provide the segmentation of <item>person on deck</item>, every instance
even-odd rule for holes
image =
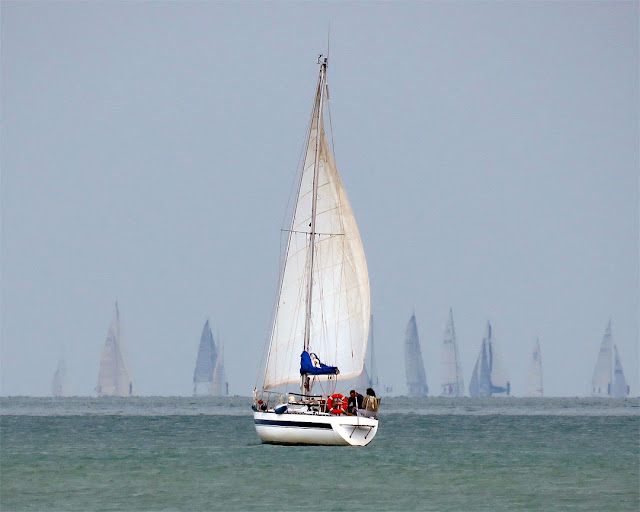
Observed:
[[[363,396],[352,389],[350,391],[350,395],[348,399],[348,403],[347,412],[349,414],[356,414],[358,409],[361,409],[363,405],[363,400],[364,400]]]
[[[358,409],[357,414],[363,416],[377,418],[379,402],[375,394],[375,391],[371,388],[367,388],[366,392],[367,394],[363,401],[362,407]]]

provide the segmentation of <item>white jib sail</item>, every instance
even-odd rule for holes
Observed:
[[[317,88],[300,185],[290,231],[277,308],[273,325],[265,373],[264,388],[300,382],[300,356],[304,347],[306,296],[309,269],[310,231],[313,196],[313,178],[316,171],[318,181],[315,232],[316,230],[309,346],[309,351],[316,354],[323,363],[340,368],[340,380],[362,374],[366,350],[370,310],[370,297],[368,273],[363,247],[354,217],[325,136],[323,113],[320,107],[322,78]],[[315,169],[316,136],[320,138],[319,142],[318,169]]]
[[[416,323],[415,314],[412,314],[408,323],[405,335],[405,367],[407,382],[407,392],[408,396],[424,396],[428,395],[428,386],[426,382],[426,377]]]
[[[592,396],[609,396],[611,391],[612,373],[612,344],[611,321],[609,321],[602,340],[592,380]]]
[[[491,396],[491,327],[488,321],[487,326],[486,334],[482,341],[481,348],[474,367],[469,387],[469,393],[471,397],[486,397]]]
[[[614,370],[614,379],[612,393],[613,397],[619,398],[626,397],[629,393],[629,388],[626,381],[618,352],[617,345],[613,345],[615,359]]]
[[[218,355],[214,369],[213,374],[211,388],[211,394],[217,396],[224,396],[228,395],[228,388],[224,364],[224,348],[218,335],[219,350],[218,348]]]
[[[63,357],[59,361],[57,368],[52,381],[52,395],[55,397],[64,397],[69,396],[69,392],[67,378],[67,372],[66,363]]]
[[[536,339],[533,349],[529,355],[530,363],[527,377],[526,392],[526,396],[533,397],[542,397],[543,395],[542,366],[539,339]]]
[[[197,385],[201,383],[209,383],[209,393],[214,394],[211,385],[213,380],[214,370],[218,357],[218,353],[214,341],[208,319],[203,328],[199,345],[197,359],[193,377],[194,387],[194,394],[197,390]]]
[[[490,361],[491,375],[491,386],[492,394],[499,394],[503,393],[510,394],[510,382],[508,373],[504,365],[492,333],[491,326],[488,327],[489,335]]]
[[[132,396],[133,388],[123,353],[120,340],[120,323],[118,306],[116,302],[114,317],[109,329],[102,354],[98,379],[97,391],[99,396]]]
[[[454,325],[453,320],[452,309],[450,309],[448,322],[445,328],[441,352],[441,395],[455,397],[464,396],[464,385],[457,345]]]

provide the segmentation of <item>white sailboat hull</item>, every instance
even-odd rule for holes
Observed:
[[[371,442],[377,433],[378,419],[360,416],[296,413],[285,412],[281,415],[271,411],[254,412],[255,430],[263,443],[282,444],[337,445],[365,446]]]

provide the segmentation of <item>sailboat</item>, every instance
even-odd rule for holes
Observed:
[[[629,395],[629,387],[626,382],[617,347],[613,342],[611,323],[610,319],[609,321],[602,340],[592,380],[592,396],[597,397],[625,397]],[[616,358],[611,358],[614,353]]]
[[[526,392],[526,396],[531,397],[543,397],[542,362],[539,338],[536,338],[533,348],[529,355],[530,364],[527,376]]]
[[[366,353],[370,312],[370,293],[366,259],[355,220],[333,158],[325,131],[325,107],[328,99],[327,70],[328,58],[318,57],[319,73],[296,202],[290,229],[286,231],[288,238],[276,309],[272,327],[261,389],[255,388],[252,406],[256,431],[263,443],[329,445],[367,445],[377,434],[378,418],[346,414],[347,398],[335,391],[339,380],[357,377],[362,373]],[[297,383],[300,389],[293,391],[286,388]]]
[[[469,388],[470,397],[487,397],[497,395],[510,395],[510,382],[496,351],[496,347],[492,335],[492,328],[488,321],[485,337],[483,338],[481,348],[473,372]]]
[[[60,359],[52,381],[52,396],[57,397],[65,397],[69,396],[69,393],[67,377],[67,370],[66,363],[64,357],[61,357]]]
[[[448,323],[445,328],[441,353],[442,373],[441,396],[458,397],[464,396],[464,384],[457,344],[453,318],[452,309],[450,307]]]
[[[405,367],[408,391],[407,395],[411,397],[424,396],[428,396],[428,389],[425,372],[418,335],[415,313],[413,313],[409,320],[405,335]]]
[[[101,359],[98,379],[97,392],[98,396],[117,396],[124,397],[133,395],[133,383],[126,365],[121,342],[121,333],[119,311],[117,302],[116,301],[114,317],[108,331]]]
[[[193,396],[200,394],[210,395],[214,394],[213,383],[214,370],[218,359],[218,352],[215,345],[211,329],[209,323],[208,319],[204,325],[200,340],[193,380]]]

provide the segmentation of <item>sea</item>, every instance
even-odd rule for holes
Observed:
[[[248,397],[32,398],[0,398],[0,510],[5,511],[490,511],[640,511],[640,399],[520,398],[461,399],[388,397],[382,398],[378,435],[367,447],[280,446],[261,444],[255,432]]]

